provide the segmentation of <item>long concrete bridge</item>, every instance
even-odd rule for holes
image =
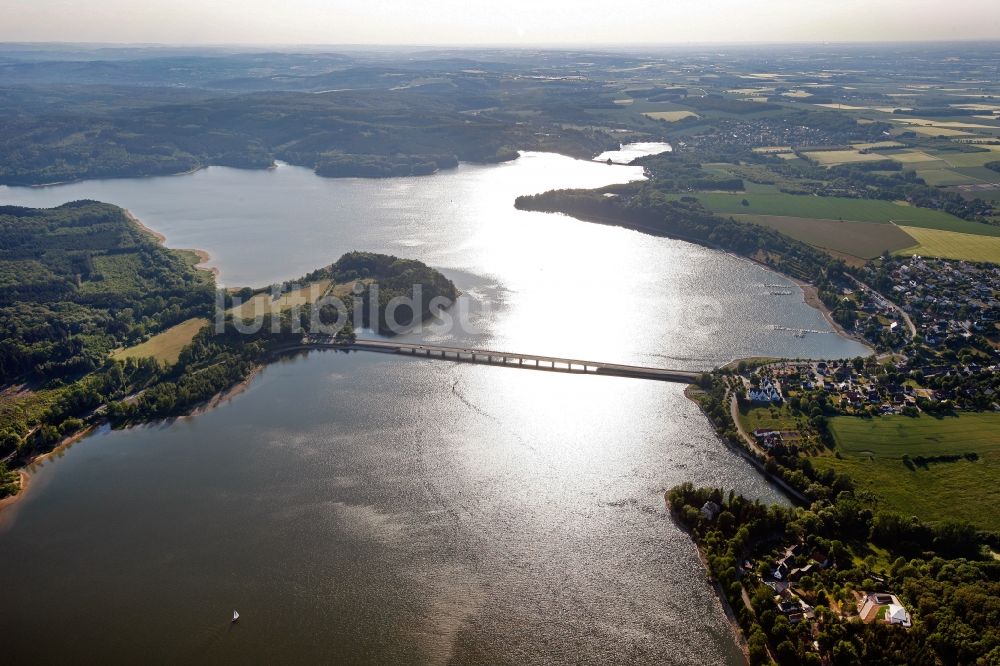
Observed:
[[[359,339],[352,343],[337,342],[330,338],[311,337],[298,344],[279,350],[288,352],[297,349],[332,349],[366,351],[396,354],[435,360],[495,365],[521,369],[568,373],[626,377],[651,380],[685,383],[691,383],[699,377],[701,372],[628,365],[587,360],[452,346],[367,339]]]

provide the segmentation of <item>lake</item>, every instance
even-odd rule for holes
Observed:
[[[6,654],[12,662],[106,662],[679,663],[740,663],[738,650],[692,545],[666,513],[662,493],[680,481],[727,486],[769,502],[783,500],[749,465],[721,444],[680,385],[616,378],[531,372],[359,353],[319,352],[283,360],[264,369],[246,391],[207,414],[123,431],[99,431],[36,467],[26,497],[0,514],[0,616]],[[425,260],[456,281],[472,314],[461,331],[432,326],[408,336],[433,341],[464,341],[498,349],[682,368],[705,368],[744,355],[848,357],[867,352],[863,345],[837,337],[791,282],[742,259],[685,243],[513,208],[513,197],[558,187],[593,187],[642,177],[640,169],[528,152],[511,164],[461,167],[429,178],[327,180],[289,165],[263,172],[213,168],[178,177],[92,181],[48,188],[0,188],[0,203],[46,206],[89,197],[125,206],[177,247],[205,248],[225,285],[259,285],[297,277],[355,248]],[[242,614],[238,625],[228,624],[234,607]],[[798,338],[786,329],[814,331]]]

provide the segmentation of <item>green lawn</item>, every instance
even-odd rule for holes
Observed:
[[[1000,227],[967,221],[937,210],[897,204],[889,201],[787,194],[778,192],[761,193],[757,192],[739,193],[709,192],[695,195],[706,207],[715,212],[728,215],[744,214],[784,216],[803,218],[838,219],[885,223],[894,222],[902,226],[933,228],[980,235],[1000,236]],[[744,199],[749,205],[741,205]]]
[[[860,488],[873,492],[891,509],[929,521],[936,521],[950,518],[968,521],[980,527],[992,530],[1000,530],[1000,512],[995,510],[991,498],[1000,479],[1000,413],[968,413],[960,416],[937,419],[924,415],[917,418],[894,416],[865,419],[853,417],[834,417],[830,422],[840,459],[829,453],[812,459],[816,467],[831,467],[852,477]],[[901,457],[905,454],[911,457],[977,453],[979,460],[931,463],[924,467],[908,468]]]
[[[167,329],[152,337],[146,341],[134,346],[113,352],[111,357],[118,359],[152,357],[159,361],[173,364],[177,362],[183,348],[191,343],[197,333],[210,323],[208,319],[200,318],[192,318]]]
[[[808,424],[808,417],[801,415],[793,415],[787,403],[780,406],[742,406],[739,412],[740,423],[748,434],[758,429],[788,432],[797,432],[801,435],[799,440],[787,439],[788,443],[796,443],[801,447],[808,448],[816,443],[816,434],[813,428]]]
[[[749,432],[758,429],[793,431],[806,427],[806,418],[793,416],[787,405],[780,406],[758,407],[743,407],[740,411],[740,418],[743,426]]]

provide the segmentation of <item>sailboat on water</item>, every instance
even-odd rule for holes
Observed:
[[[232,623],[236,623],[240,617],[238,612],[234,609],[233,614],[233,616],[231,621]]]

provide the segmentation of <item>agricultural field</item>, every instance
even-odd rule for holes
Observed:
[[[913,246],[899,249],[896,254],[913,255],[913,254],[959,260],[1000,263],[1000,237],[989,237],[931,229],[904,226],[900,229],[914,238],[917,244]]]
[[[331,286],[331,280],[319,280],[287,293],[275,300],[266,292],[256,294],[238,307],[230,308],[229,313],[244,319],[252,319],[269,314],[274,314],[294,307],[311,303],[328,294],[338,297],[347,296],[355,284],[339,284]],[[194,339],[195,335],[210,322],[203,318],[192,318],[165,330],[141,343],[112,353],[112,357],[118,359],[151,357],[161,362],[174,363],[178,360],[181,350]]]
[[[906,165],[915,163],[936,162],[942,162],[941,158],[933,156],[921,151],[915,150],[904,150],[899,152],[885,153],[877,156],[881,159],[888,158]],[[946,166],[944,163],[940,166]]]
[[[803,153],[806,157],[822,166],[834,166],[842,164],[863,162],[878,161],[886,159],[886,156],[879,155],[874,153],[863,153],[856,150],[832,150],[828,151],[821,151],[807,152]]]
[[[961,130],[935,126],[911,125],[907,126],[900,126],[899,132],[907,131],[911,131],[924,136],[935,137],[939,136],[948,137],[965,137],[970,136],[970,132]]]
[[[989,162],[1000,160],[1000,146],[981,146],[989,150],[980,152],[963,152],[953,151],[940,152],[936,154],[937,159],[941,159],[952,167],[981,167]]]
[[[974,184],[982,182],[979,178],[961,173],[952,169],[932,168],[922,168],[921,164],[915,170],[918,177],[922,178],[929,186],[941,187],[970,184]]]
[[[979,198],[987,201],[1000,202],[1000,186],[987,188],[953,188],[965,196],[971,198]],[[987,169],[986,171],[991,171]]]
[[[957,167],[951,170],[963,175],[978,179],[981,183],[989,183],[1000,184],[1000,172],[984,167]],[[987,190],[982,198],[986,198],[991,194]]]
[[[917,127],[926,127],[956,129],[983,130],[999,130],[1000,126],[978,123],[971,123],[959,121],[906,118],[900,122],[904,124],[910,129]]]
[[[894,416],[872,418],[836,417],[829,421],[836,444],[834,451],[812,459],[815,468],[832,468],[853,478],[860,488],[872,492],[890,509],[930,521],[950,519],[964,520],[984,529],[1000,530],[1000,512],[983,510],[984,502],[989,502],[1000,470],[1000,413],[965,413],[960,416],[943,418]],[[937,456],[958,456],[957,460],[920,463],[918,456],[929,458]]]
[[[726,215],[748,214],[836,220],[840,219],[881,223],[895,222],[899,225],[937,229],[988,236],[1000,236],[1000,227],[967,221],[937,210],[911,206],[880,200],[858,199],[780,193],[776,191],[766,192],[731,193],[711,192],[694,194],[709,210]]]
[[[768,227],[786,235],[818,248],[848,255],[862,259],[871,259],[877,257],[884,251],[894,252],[915,246],[918,242],[904,230],[894,225],[870,222],[759,215],[733,215],[735,219]]]
[[[895,141],[879,141],[877,142],[853,144],[853,148],[860,150],[890,149],[895,148],[904,148],[906,145]]]
[[[142,358],[151,357],[162,363],[176,363],[180,355],[181,350],[190,343],[201,329],[210,323],[208,319],[200,318],[192,318],[169,328],[141,343],[112,353],[112,358],[122,360],[128,358]]]
[[[675,122],[689,117],[698,118],[698,114],[690,111],[682,110],[676,111],[657,111],[645,112],[644,115],[655,120],[661,120],[669,122]]]

